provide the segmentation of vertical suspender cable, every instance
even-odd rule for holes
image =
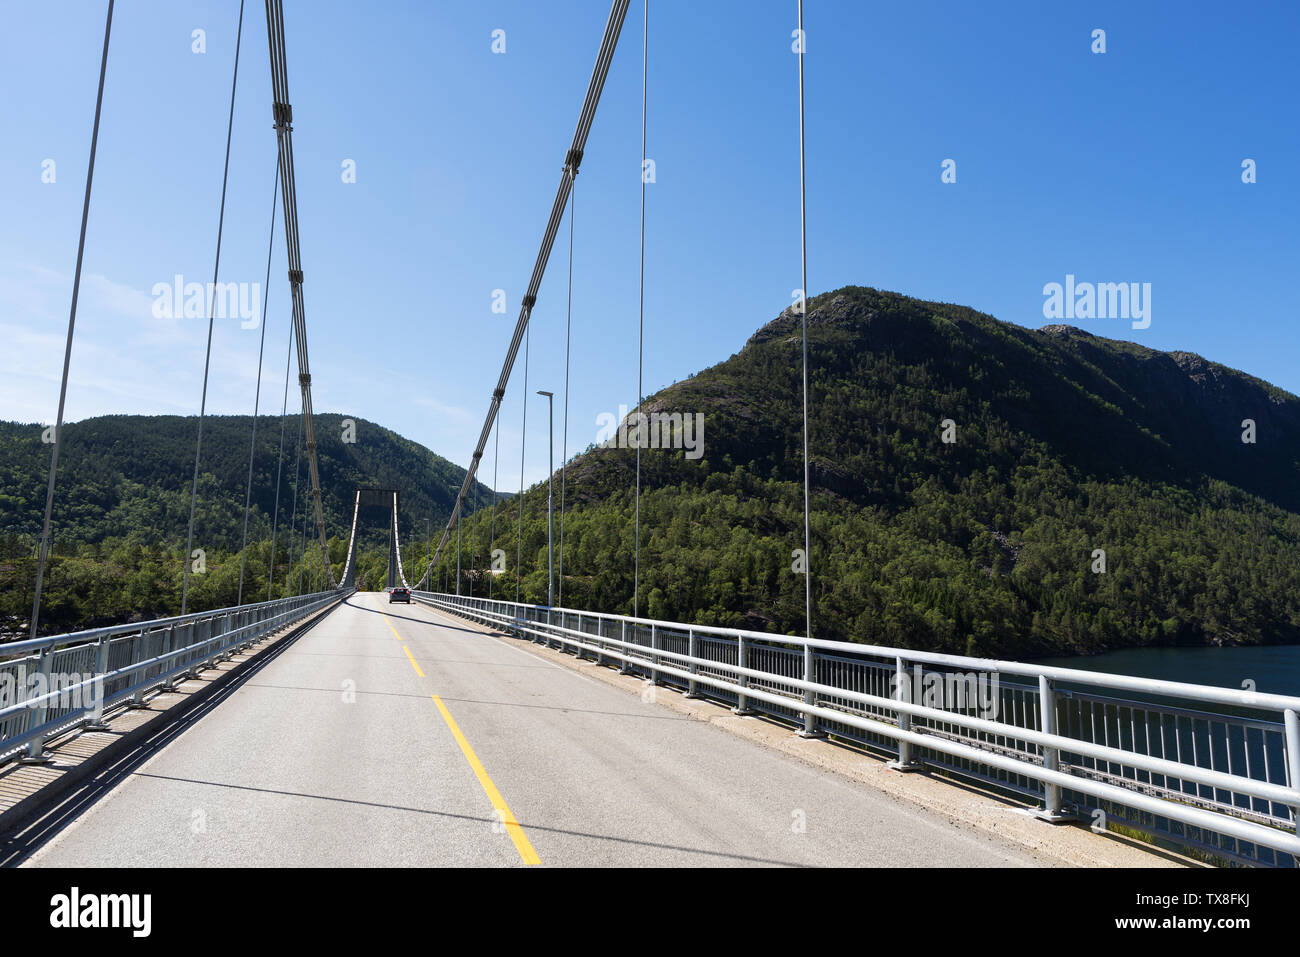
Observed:
[[[286,597],[291,584],[289,580],[292,576],[293,552],[297,536],[296,518],[301,461],[302,416],[300,412],[295,443],[296,450],[290,530],[290,544],[289,565],[286,572]],[[301,565],[300,567],[299,584],[301,581]],[[304,557],[300,556],[300,563]]]
[[[109,0],[106,21],[87,175],[68,327],[66,339],[59,402],[54,432],[41,539],[39,544],[33,603],[30,626],[30,637],[36,638],[39,621],[41,591],[45,567],[48,558],[53,499],[64,412],[80,280],[81,275],[95,159],[113,11],[113,0]]]
[[[645,250],[646,121],[648,46],[648,0],[644,2],[642,121],[642,160],[640,177],[641,183],[639,307],[637,432],[634,561],[634,593],[633,616],[638,616],[639,588],[640,499],[641,493],[641,446],[648,431],[643,427],[644,415],[641,409],[644,400],[643,385],[644,276]]]
[[[260,340],[255,395],[255,403],[250,442],[250,453],[242,537],[240,573],[237,604],[241,606],[246,562],[247,536],[251,497],[257,424],[260,402],[260,388],[266,329],[266,306],[268,298],[271,261],[274,241],[275,215],[278,198],[279,176],[277,157],[277,169],[273,189],[273,200],[265,282],[262,297],[261,336]],[[271,576],[268,568],[268,581]]]
[[[569,199],[569,222],[570,226],[568,274],[568,296],[566,322],[566,339],[564,393],[564,419],[562,431],[560,534],[559,539],[559,566],[557,606],[563,608],[564,554],[564,528],[567,461],[567,433],[569,409],[570,356],[572,300],[574,216],[576,175],[577,171],[573,170],[571,174],[571,185]]]
[[[522,537],[524,472],[526,441],[526,418],[528,399],[529,352],[530,346],[530,325],[525,329],[525,370],[523,388],[523,408],[521,432],[521,466],[518,517],[518,527],[516,577],[516,602],[521,601],[520,594],[522,575]]]
[[[241,0],[237,32],[237,37],[228,123],[228,129],[214,268],[213,288],[209,300],[209,322],[197,438],[195,464],[192,485],[191,504],[184,561],[184,569],[181,614],[185,615],[187,608],[197,493],[202,445],[202,433],[206,407],[206,396],[209,373],[214,321],[216,286],[219,267],[229,166],[230,149],[238,71],[244,4]]]
[[[491,524],[489,539],[489,550],[495,542],[495,523],[498,494],[498,476],[500,432],[498,424],[494,422],[495,440],[493,486],[493,500]],[[489,573],[489,598],[491,598],[494,590],[495,575],[493,569]]]
[[[290,330],[289,348],[286,358],[286,366],[284,392],[282,403],[281,428],[278,459],[277,460],[277,474],[272,536],[271,567],[268,576],[267,601],[271,599],[275,565],[275,556],[278,534],[278,520],[285,433],[290,364],[293,348],[294,331],[291,319]],[[292,544],[292,533],[289,540]]]
[[[308,573],[306,565],[308,559],[307,550],[307,530],[309,514],[308,510],[305,506],[304,511],[304,520],[302,546],[302,553],[300,563],[299,586],[299,594],[306,593],[306,585],[304,585],[304,580]],[[314,567],[310,572],[311,583],[314,583],[316,575]]]
[[[304,594],[304,581],[307,570],[306,566],[308,558],[307,551],[307,543],[308,509],[304,506],[304,523],[302,531],[302,536],[300,554],[298,584],[298,595]]]
[[[812,638],[811,597],[810,513],[810,470],[808,424],[807,266],[806,239],[806,200],[804,92],[804,55],[806,48],[806,36],[803,29],[803,0],[798,0],[798,22],[799,42],[798,67],[799,97],[800,195],[801,236],[801,291],[800,298],[802,318],[802,378],[804,489],[804,558],[806,625],[806,637]],[[805,679],[812,681],[813,656],[811,645],[805,645]],[[814,717],[809,713],[805,718],[805,733],[812,734],[814,729]],[[813,693],[805,691],[805,700],[811,702]]]
[[[469,529],[469,597],[474,598],[474,572],[478,567],[478,504],[478,489],[474,487],[474,505],[471,513],[474,517],[474,522]]]

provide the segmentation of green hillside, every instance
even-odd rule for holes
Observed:
[[[195,417],[113,415],[64,425],[53,524],[54,550],[42,616],[43,632],[175,613],[179,608],[197,422]],[[324,512],[336,575],[343,567],[356,486],[399,488],[401,492],[399,518],[403,536],[412,538],[407,559],[423,565],[425,529],[445,524],[465,470],[367,419],[322,413],[315,418]],[[190,607],[195,610],[234,604],[239,595],[239,557],[252,420],[250,416],[214,416],[206,419],[193,546],[205,551],[206,573],[192,578]],[[0,633],[21,630],[30,610],[35,550],[43,517],[50,450],[39,425],[0,422]],[[280,437],[279,416],[259,419],[244,594],[266,598]],[[292,531],[298,417],[287,418],[274,594],[321,576],[318,559],[302,563],[302,520],[310,499],[306,459],[299,464],[300,495]],[[375,509],[358,530],[364,548],[382,553],[386,549],[388,516]],[[345,442],[344,419],[355,422],[354,442]],[[286,567],[292,550],[296,565]]]
[[[809,302],[814,630],[821,637],[1001,656],[1086,652],[1136,645],[1300,642],[1300,400],[1262,381],[1188,353],[1164,353],[1057,325],[1031,331],[965,308],[850,286]],[[787,311],[760,329],[735,356],[651,397],[646,411],[703,413],[705,453],[692,461],[679,450],[643,450],[641,614],[659,618],[803,633],[803,579],[792,571],[792,550],[803,545],[799,317]],[[631,611],[634,449],[594,447],[568,465],[564,605],[611,611]],[[531,601],[545,598],[545,486],[525,495],[522,595]],[[497,542],[514,568],[517,502],[498,511]],[[501,576],[493,587],[513,598],[515,579]],[[482,573],[470,572],[463,587],[483,591]],[[1245,419],[1254,420],[1254,443],[1242,442]],[[481,521],[476,553],[491,553]],[[944,443],[944,420],[952,420],[956,442]]]

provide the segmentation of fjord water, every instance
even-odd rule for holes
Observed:
[[[1042,659],[1036,663],[1059,667],[1235,688],[1250,687],[1243,682],[1254,681],[1254,691],[1300,696],[1300,645],[1255,647],[1155,648],[1127,649],[1093,656],[1057,657]]]

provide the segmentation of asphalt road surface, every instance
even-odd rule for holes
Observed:
[[[939,816],[788,757],[544,659],[519,643],[487,637],[457,619],[418,604],[388,604],[385,594],[357,593],[252,675],[29,856],[23,866],[711,866],[726,865],[893,866],[1034,866],[1049,862],[993,836],[958,828]]]

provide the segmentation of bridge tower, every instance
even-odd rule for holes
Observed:
[[[400,543],[398,528],[398,518],[400,503],[400,490],[391,488],[360,488],[356,488],[352,537],[349,548],[347,577],[351,580],[355,578],[355,556],[356,528],[363,511],[374,512],[382,508],[386,514],[388,529],[388,564],[386,576],[386,587],[390,588],[405,584],[400,555]]]

